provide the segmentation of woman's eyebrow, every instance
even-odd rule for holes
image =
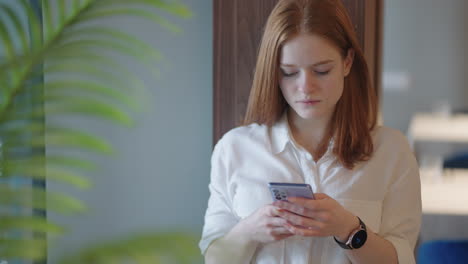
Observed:
[[[320,61],[311,65],[311,66],[315,67],[313,66],[319,66],[325,64],[327,64],[334,61],[330,59],[331,60],[326,60]],[[296,67],[296,65],[292,64],[287,64],[281,63],[280,65],[284,67]]]

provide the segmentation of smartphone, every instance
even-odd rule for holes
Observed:
[[[275,201],[287,201],[288,197],[299,197],[311,199],[315,199],[311,186],[308,184],[291,183],[287,183],[270,182],[268,185],[274,202]]]

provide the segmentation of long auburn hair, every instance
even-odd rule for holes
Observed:
[[[376,126],[378,103],[377,95],[371,83],[367,64],[359,44],[350,18],[341,0],[280,0],[275,7],[268,18],[259,51],[256,67],[245,118],[243,124],[247,125],[253,123],[264,124],[270,127],[279,120],[288,107],[279,87],[279,65],[281,49],[284,43],[299,33],[315,34],[327,38],[338,48],[344,58],[351,48],[354,52],[354,60],[349,74],[345,77],[343,93],[336,105],[324,139],[334,138],[333,152],[341,164],[351,170],[358,162],[368,160],[373,152],[373,146],[371,132]]]

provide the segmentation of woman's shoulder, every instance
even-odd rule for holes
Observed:
[[[374,138],[377,141],[381,141],[392,140],[403,141],[407,142],[406,136],[399,130],[390,127],[384,126],[378,126],[373,130]]]
[[[236,127],[230,130],[222,136],[222,138],[218,141],[217,145],[222,145],[226,147],[233,146],[239,147],[251,145],[253,143],[257,144],[260,143],[266,143],[269,136],[269,130],[268,126],[255,123],[243,126]]]
[[[412,153],[412,151],[407,138],[402,132],[396,129],[384,126],[379,126],[374,129],[373,134],[374,147],[375,151],[383,150],[384,151],[388,151],[394,153],[401,153],[403,152]]]

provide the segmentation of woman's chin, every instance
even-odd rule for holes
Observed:
[[[307,120],[315,120],[324,118],[326,116],[323,113],[319,112],[307,112],[305,113],[301,113],[297,115],[302,119]]]

